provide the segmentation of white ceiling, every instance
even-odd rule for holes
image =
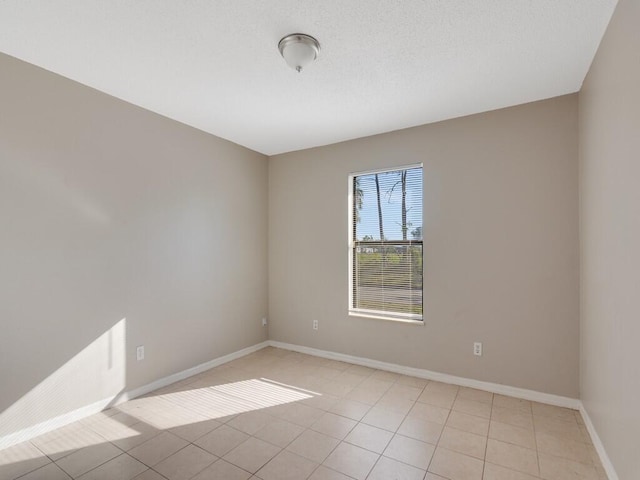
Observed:
[[[327,144],[579,91],[617,0],[169,0],[0,0],[0,51],[42,67],[132,103],[268,155]],[[311,34],[322,43],[319,59],[300,74],[287,67],[276,46],[281,37],[296,32]]]

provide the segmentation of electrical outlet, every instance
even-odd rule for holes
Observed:
[[[267,326],[267,320],[266,318],[262,318],[262,326],[264,326],[262,327]]]
[[[482,356],[482,343],[480,342],[475,342],[473,346],[473,351],[474,355],[478,356]]]
[[[318,320],[313,320],[312,326],[314,330],[318,330]]]
[[[144,346],[138,346],[136,349],[136,353],[137,361],[139,361],[144,360],[145,354],[144,350]]]

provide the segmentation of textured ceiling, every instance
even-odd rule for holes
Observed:
[[[62,75],[132,103],[269,155],[341,141],[579,91],[617,0],[262,0],[0,0],[0,51]],[[322,47],[318,60],[300,74],[288,68],[276,48],[282,36],[296,31],[316,36]]]

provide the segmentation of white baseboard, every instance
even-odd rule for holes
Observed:
[[[109,406],[113,399],[108,398],[96,402],[58,416],[10,434],[0,437],[0,450],[31,439],[43,434],[100,412]]]
[[[125,402],[166,386],[216,367],[255,352],[270,345],[267,340],[258,344],[242,349],[182,371],[157,380],[151,383],[122,394],[118,396],[112,404],[115,405]]]
[[[107,408],[135,398],[163,387],[239,358],[259,350],[269,345],[268,340],[260,343],[231,353],[177,373],[173,374],[127,392],[120,393],[110,397],[82,407],[10,434],[0,437],[0,450],[31,439],[48,432],[95,414]]]
[[[609,480],[619,480],[619,479],[593,424],[581,400],[567,397],[544,393],[526,389],[470,379],[417,368],[409,367],[381,361],[302,346],[269,340],[268,344],[273,347],[279,348],[329,359],[336,360],[406,375],[468,387],[475,388],[491,392],[562,407],[579,410],[584,420],[585,425],[592,440]]]
[[[579,410],[582,402],[578,399],[561,396],[515,387],[461,377],[445,374],[424,369],[409,367],[381,361],[302,346],[269,340],[269,345],[275,347],[307,354],[324,358],[346,362],[377,369],[442,382],[479,389],[495,393],[562,407]]]
[[[620,480],[610,459],[607,454],[603,444],[597,433],[597,432],[582,402],[579,409],[584,421],[586,427],[606,473],[609,480]]]
[[[275,341],[268,340],[157,380],[141,387],[96,402],[0,438],[0,450],[35,437],[97,413],[107,408],[135,398],[249,354],[268,346],[294,351],[324,358],[346,362],[401,374],[474,388],[533,401],[579,410],[580,411],[609,480],[619,480],[619,479],[590,418],[581,401],[577,399],[549,394],[526,389],[445,374],[424,369],[414,368],[376,360]]]

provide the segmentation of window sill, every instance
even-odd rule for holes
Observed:
[[[418,326],[424,326],[424,320],[413,319],[390,316],[355,310],[351,310],[348,312],[348,316],[380,320],[413,325]]]

